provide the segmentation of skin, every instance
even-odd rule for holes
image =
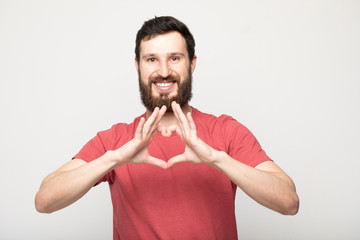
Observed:
[[[147,110],[145,119],[141,119],[133,139],[118,149],[106,152],[103,156],[88,163],[80,159],[70,161],[56,171],[45,178],[35,198],[36,209],[40,212],[49,213],[63,208],[75,202],[85,194],[108,172],[125,164],[151,164],[166,169],[182,162],[191,162],[195,164],[207,164],[226,174],[234,183],[258,203],[282,214],[296,214],[299,206],[299,201],[293,181],[273,161],[266,161],[253,168],[246,165],[232,158],[224,152],[215,150],[204,142],[197,136],[196,127],[191,115],[191,108],[188,104],[182,107],[174,101],[171,105],[173,112],[166,112],[166,107],[157,108],[152,112]],[[178,32],[171,32],[166,34],[159,35],[141,43],[140,60],[135,62],[135,66],[141,73],[141,80],[147,83],[150,76],[159,75],[165,78],[171,74],[177,74],[184,80],[190,66],[192,74],[196,65],[196,56],[190,61],[186,48],[186,42]],[[158,131],[166,138],[175,132],[180,136],[185,145],[185,152],[172,158],[167,162],[149,155],[147,148]],[[177,83],[168,88],[163,89],[152,86],[153,97],[159,97],[163,93],[173,96],[177,94]]]

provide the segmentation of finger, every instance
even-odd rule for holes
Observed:
[[[158,125],[156,124],[159,123],[165,113],[167,108],[166,107],[164,104],[159,110],[159,111],[154,122],[154,124]]]
[[[189,124],[191,130],[195,130],[196,132],[196,126],[194,120],[193,120],[191,112],[188,112],[187,115],[187,117]]]
[[[151,126],[156,119],[157,116],[159,112],[159,109],[160,108],[156,107],[153,112],[147,120],[144,125],[143,132],[142,131],[143,136],[148,135],[149,131],[151,130]]]
[[[161,132],[162,136],[165,137],[170,137],[172,134],[172,132],[176,132],[176,129],[179,127],[175,125],[171,125],[173,126],[164,127],[160,126],[157,127],[157,131],[160,132]]]
[[[148,143],[150,143],[154,137],[157,133],[159,131],[156,130],[151,133],[148,133],[148,135],[146,137]]]
[[[183,135],[181,128],[177,125],[170,125],[172,126],[164,127],[160,127],[159,126],[158,131],[160,131],[164,137],[167,136],[172,136],[170,135],[174,132],[182,138],[182,133]]]
[[[168,137],[168,134],[166,128],[162,128],[161,131],[160,131],[162,136],[164,137]]]
[[[162,117],[165,113],[167,109],[168,108],[164,105],[163,105],[160,110],[161,115]]]
[[[178,163],[184,162],[188,162],[187,161],[184,154],[180,154],[180,155],[175,156],[172,158],[168,160],[167,165],[169,168]]]
[[[161,132],[162,136],[165,137],[169,137],[171,135],[171,131],[169,130],[165,127],[163,127],[160,132]]]
[[[172,105],[172,109],[175,116],[179,124],[180,129],[177,128],[177,131],[176,131],[178,135],[180,135],[178,131],[178,130],[183,131],[184,131],[183,127],[181,123],[181,121],[179,115],[177,111],[177,103],[174,101],[173,100],[171,107]],[[182,136],[182,133],[181,134]]]
[[[168,166],[166,162],[160,159],[150,156],[149,156],[147,160],[147,163],[152,165],[157,166],[161,168],[166,169]]]
[[[182,110],[179,104],[176,104],[176,107],[177,113],[179,117],[180,122],[185,132],[189,132],[190,128],[188,120]]]
[[[177,104],[174,100],[171,105],[173,112],[178,121],[180,121],[179,118],[176,108],[176,104]]]
[[[179,123],[179,125],[182,131],[187,132],[188,132],[189,128],[189,126],[187,122],[187,120],[179,104],[178,105],[175,101],[173,102],[172,103],[172,107],[174,114],[177,119]]]
[[[175,125],[170,125],[172,126],[168,126],[167,129],[169,132],[173,132],[177,130],[176,129],[179,127]]]
[[[182,141],[184,141],[183,134],[183,130],[178,126],[176,126],[175,131],[177,134],[178,135],[179,135]]]
[[[141,117],[140,121],[136,129],[135,133],[135,137],[137,137],[141,136],[143,128],[145,122],[145,118]]]
[[[176,132],[176,129],[179,127],[175,125],[171,125],[173,126],[169,126],[167,127],[167,131],[170,137],[170,134],[171,136],[173,132]]]
[[[151,126],[150,133],[152,133],[156,128],[157,130],[157,127],[162,118],[165,113],[167,108],[166,107],[164,104],[159,111],[158,115],[157,115],[156,119],[152,125]]]

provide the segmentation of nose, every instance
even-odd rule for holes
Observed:
[[[158,73],[161,77],[166,78],[171,74],[171,69],[168,64],[167,62],[161,62],[159,66]]]

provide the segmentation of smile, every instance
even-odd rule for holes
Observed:
[[[154,84],[158,87],[168,87],[176,83],[174,82],[155,82]]]

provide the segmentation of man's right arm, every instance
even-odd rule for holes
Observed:
[[[35,205],[38,212],[45,213],[50,213],[63,208],[73,203],[79,199],[84,195],[107,173],[117,166],[118,163],[114,160],[114,152],[109,151],[99,158],[88,163],[80,159],[74,159],[70,161],[53,173],[47,176],[43,181],[35,198]]]
[[[35,198],[35,204],[37,211],[44,213],[50,213],[61,209],[73,203],[79,199],[84,195],[107,173],[120,166],[128,163],[141,164],[151,164],[163,168],[167,168],[167,164],[163,161],[149,155],[147,148],[157,131],[157,126],[166,111],[166,107],[164,105],[161,109],[156,108],[148,119],[142,118],[138,125],[133,139],[114,151],[108,151],[102,156],[88,163],[80,159],[74,159],[70,161],[53,173],[47,176],[43,181]]]

